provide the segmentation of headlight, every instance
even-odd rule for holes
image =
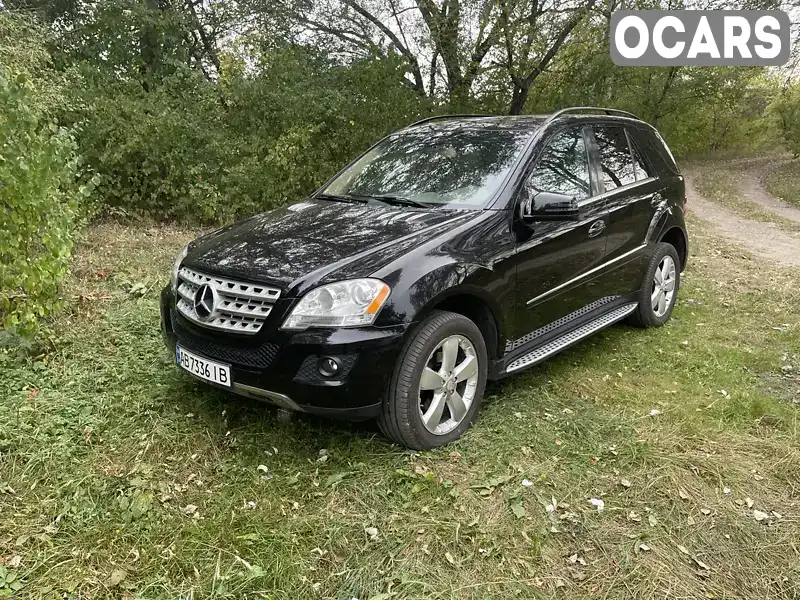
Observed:
[[[303,330],[309,327],[352,327],[372,324],[391,291],[389,286],[379,280],[371,279],[359,279],[339,282],[322,286],[306,294],[292,311],[282,326],[283,329]]]
[[[174,294],[177,290],[178,276],[178,272],[180,268],[181,264],[183,260],[186,256],[188,252],[188,244],[180,252],[177,257],[172,269],[171,278],[171,288]]]

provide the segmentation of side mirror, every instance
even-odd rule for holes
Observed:
[[[520,204],[520,215],[522,220],[527,223],[539,221],[575,221],[580,219],[580,212],[577,198],[567,195],[550,192],[527,193]]]

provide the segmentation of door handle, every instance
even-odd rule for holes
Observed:
[[[599,234],[603,232],[606,226],[604,220],[598,220],[593,223],[589,229],[588,234],[589,232],[589,237],[595,237],[599,235]]]

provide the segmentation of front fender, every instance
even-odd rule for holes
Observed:
[[[498,334],[502,339],[506,330],[505,313],[511,309],[512,295],[499,293],[499,289],[514,290],[512,285],[502,285],[502,278],[498,278],[498,274],[486,267],[473,264],[448,263],[437,267],[421,276],[402,292],[393,296],[391,306],[387,306],[384,310],[389,309],[388,314],[382,315],[381,324],[398,323],[415,324],[425,319],[434,310],[445,303],[450,310],[457,306],[460,299],[474,308],[476,302],[481,304],[491,315],[496,325]],[[500,302],[505,296],[510,304],[504,309]]]

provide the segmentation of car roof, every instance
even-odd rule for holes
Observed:
[[[420,121],[409,126],[407,130],[419,128],[450,129],[455,128],[507,130],[533,130],[538,128],[547,120],[547,115],[494,116],[490,115],[442,115]]]
[[[560,110],[548,115],[507,115],[503,116],[485,115],[443,115],[431,117],[410,125],[406,130],[411,130],[422,127],[438,129],[452,129],[456,127],[462,129],[484,129],[526,131],[532,131],[555,122],[583,122],[588,121],[611,122],[615,121],[636,124],[647,125],[633,114],[621,110],[595,107],[573,107]],[[584,112],[591,111],[591,115]]]

